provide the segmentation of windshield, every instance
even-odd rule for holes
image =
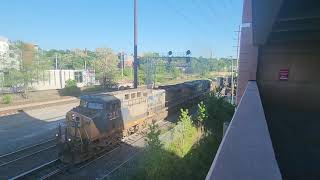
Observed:
[[[87,105],[87,102],[83,100],[81,100],[80,103],[80,107],[85,107],[86,109]]]
[[[102,110],[103,108],[103,104],[99,103],[94,103],[90,102],[88,103],[87,104],[87,108],[91,109]]]
[[[90,109],[101,110],[103,109],[103,105],[102,103],[90,102],[89,102],[82,100],[80,102],[80,107],[86,108]]]

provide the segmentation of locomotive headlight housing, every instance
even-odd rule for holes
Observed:
[[[71,139],[69,137],[68,141],[71,142]]]

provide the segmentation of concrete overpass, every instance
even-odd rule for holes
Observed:
[[[207,179],[223,180],[234,179],[320,179],[319,165],[320,161],[320,122],[319,117],[320,107],[317,102],[320,102],[320,81],[318,75],[320,64],[320,0],[244,0],[239,67],[238,91],[237,93],[238,107],[209,172]]]

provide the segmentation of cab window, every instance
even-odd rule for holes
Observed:
[[[115,104],[111,104],[110,107],[110,111],[115,111],[117,109],[117,105]]]
[[[131,95],[131,99],[134,98],[135,98],[136,94],[137,93],[132,93]]]
[[[87,102],[83,100],[81,100],[80,103],[80,107],[82,107],[86,108],[87,106]]]
[[[103,108],[103,104],[102,103],[98,103],[90,102],[87,104],[87,108],[92,109],[98,110],[102,110]]]

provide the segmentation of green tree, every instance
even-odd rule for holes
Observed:
[[[19,41],[11,44],[10,49],[14,57],[7,57],[10,58],[16,58],[8,60],[11,62],[19,62],[20,67],[15,63],[10,63],[5,66],[4,70],[5,74],[4,79],[4,85],[12,88],[16,92],[23,92],[22,95],[27,98],[28,90],[32,87],[33,83],[44,79],[44,70],[48,68],[49,64],[46,59],[42,59],[40,51],[35,49],[34,45],[25,43]]]
[[[198,128],[199,126],[202,134],[203,130],[204,123],[207,119],[208,118],[206,105],[205,105],[202,100],[198,105],[198,110],[197,118]]]
[[[113,85],[119,76],[119,68],[117,67],[118,65],[119,60],[117,56],[113,51],[112,49],[106,48],[100,48],[96,50],[97,56],[97,58],[95,62],[94,63],[95,70],[96,72],[96,77],[101,80],[100,81],[103,86],[108,86]]]
[[[178,123],[174,132],[173,138],[173,142],[171,144],[171,150],[181,157],[183,157],[188,151],[191,147],[193,143],[194,142],[191,142],[193,134],[194,136],[195,129],[193,125],[191,115],[190,117],[188,109],[181,109],[181,114],[180,114]]]
[[[211,133],[214,133],[217,137],[221,139],[222,137],[223,127],[223,123],[231,120],[234,112],[235,107],[231,104],[229,102],[225,101],[223,97],[217,97],[213,94],[209,94],[211,95],[208,95],[205,102],[208,114],[208,118],[209,119],[204,122],[206,130],[207,131]]]
[[[146,137],[146,141],[149,149],[153,151],[156,151],[162,148],[162,146],[161,142],[159,138],[160,132],[159,127],[155,122],[154,120],[149,126],[149,130],[150,130]]]

